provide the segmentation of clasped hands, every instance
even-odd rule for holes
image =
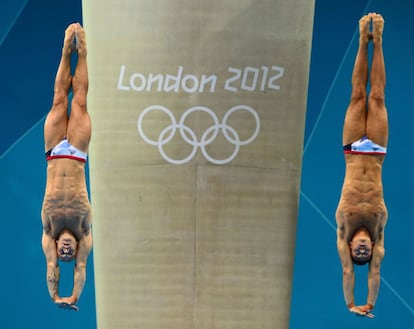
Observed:
[[[371,313],[372,309],[373,311],[374,306],[370,304],[366,304],[361,306],[356,306],[352,303],[351,303],[347,305],[350,312],[354,313],[358,316],[366,317],[370,318],[374,318],[374,314]]]
[[[77,298],[73,296],[69,297],[65,297],[59,298],[61,297],[57,297],[54,299],[54,303],[60,308],[70,310],[78,311],[80,309],[74,304],[77,302]]]

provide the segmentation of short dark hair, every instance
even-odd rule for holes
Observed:
[[[361,266],[366,264],[370,262],[372,257],[372,254],[371,257],[362,260],[356,259],[355,258],[351,256],[352,260],[355,265],[359,265]]]

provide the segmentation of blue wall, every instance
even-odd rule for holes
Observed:
[[[2,0],[0,6],[0,70],[2,78],[0,82],[0,109],[1,113],[0,128],[1,133],[0,144],[0,207],[2,211],[3,233],[1,241],[2,267],[0,274],[0,281],[2,285],[1,320],[0,327],[4,329],[36,328],[76,328],[89,329],[96,328],[93,273],[93,255],[89,259],[86,286],[79,302],[80,312],[71,312],[58,309],[51,301],[47,291],[45,270],[46,266],[41,246],[42,229],[40,215],[41,206],[44,192],[46,163],[44,157],[43,132],[43,122],[52,102],[54,78],[59,62],[65,27],[73,22],[81,21],[81,0],[33,0],[29,1],[17,0]],[[61,269],[62,282],[61,293],[68,296],[71,292],[73,265],[62,264]]]
[[[414,291],[411,241],[414,228],[412,213],[414,175],[412,169],[414,155],[411,151],[414,116],[412,92],[414,75],[413,51],[414,47],[414,22],[412,18],[414,3],[403,0],[374,0],[370,1],[354,0],[342,1],[316,0],[306,131],[301,190],[291,318],[291,329],[315,328],[320,329],[343,328],[414,329]],[[341,267],[336,249],[335,214],[344,176],[344,158],[341,150],[343,120],[351,89],[351,75],[358,44],[358,19],[367,12],[378,12],[384,16],[385,25],[383,42],[387,74],[386,100],[390,124],[390,137],[387,156],[383,167],[384,189],[385,198],[389,212],[389,218],[385,233],[386,255],[383,262],[381,287],[373,319],[357,318],[347,310],[342,293],[342,278]],[[356,301],[360,304],[365,304],[367,288],[367,267],[356,267]]]

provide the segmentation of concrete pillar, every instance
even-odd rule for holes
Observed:
[[[89,157],[93,219],[96,300],[99,329],[118,328],[170,329],[233,328],[287,328],[288,324],[306,103],[314,1],[304,0],[237,0],[215,1],[174,0],[128,1],[91,0],[83,2],[84,21],[89,49],[90,90],[88,103],[93,125],[93,136]]]

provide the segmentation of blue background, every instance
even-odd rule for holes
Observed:
[[[82,22],[81,0],[34,0],[30,1],[14,0],[2,0],[0,4],[0,70],[2,78],[0,82],[0,109],[1,113],[0,128],[0,171],[1,193],[0,204],[3,233],[1,241],[2,267],[0,278],[2,288],[0,328],[5,329],[75,328],[88,329],[96,328],[93,271],[93,254],[89,258],[86,285],[79,302],[80,312],[71,312],[59,309],[51,302],[46,285],[46,265],[41,246],[42,229],[40,215],[46,176],[46,162],[44,158],[43,129],[44,120],[52,102],[54,80],[60,57],[65,27],[73,22]],[[61,264],[61,295],[70,295],[72,286],[73,264]]]
[[[414,329],[414,288],[411,246],[410,241],[413,229],[411,188],[413,184],[411,143],[414,115],[412,108],[414,25],[412,18],[414,4],[406,0],[348,0],[344,1],[316,0],[303,165],[291,316],[291,329],[359,328]],[[4,226],[1,247],[3,263],[0,279],[2,286],[2,329],[55,327],[60,328],[96,328],[93,273],[93,254],[89,258],[86,286],[79,302],[80,313],[58,310],[49,299],[45,279],[45,264],[40,242],[41,234],[40,210],[44,191],[46,163],[44,159],[43,123],[52,101],[54,79],[60,56],[64,30],[69,23],[82,21],[81,0],[2,0],[0,7],[0,110],[2,115],[0,122],[0,204]],[[384,186],[389,215],[385,238],[386,252],[382,270],[382,284],[375,312],[375,319],[356,318],[346,310],[342,295],[341,268],[337,254],[334,216],[344,175],[344,163],[341,148],[342,125],[351,90],[350,79],[358,42],[357,30],[359,18],[368,11],[380,12],[385,17],[384,48],[387,70],[386,102],[389,111],[390,129],[389,153],[384,164]],[[356,299],[363,304],[366,294],[366,268],[358,268]],[[62,264],[62,294],[70,294],[73,267]]]
[[[314,328],[319,329],[365,328],[386,329],[414,329],[414,294],[412,240],[414,225],[412,214],[414,173],[412,169],[413,157],[412,147],[414,117],[412,92],[414,72],[413,54],[414,46],[414,23],[412,16],[414,5],[412,1],[398,0],[374,0],[370,1],[356,0],[339,1],[316,0],[305,140],[295,262],[290,329]],[[382,267],[382,281],[373,319],[358,318],[347,310],[342,293],[342,271],[336,248],[335,213],[342,186],[345,166],[342,151],[342,126],[351,91],[351,76],[358,44],[358,19],[367,12],[378,12],[384,16],[385,24],[383,43],[387,74],[386,101],[389,115],[390,135],[388,150],[383,169],[384,194],[390,217],[385,232],[386,253]],[[367,266],[356,268],[356,304],[365,304],[367,291]]]

